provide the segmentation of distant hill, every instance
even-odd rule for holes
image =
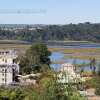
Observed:
[[[46,41],[51,40],[51,41],[53,40],[62,41],[66,40],[65,41],[69,40],[74,41],[72,40],[79,41],[85,41],[100,42],[100,23],[93,23],[95,24],[87,22],[85,23],[74,24],[60,25],[44,25],[40,24],[34,25],[14,24],[15,25],[11,24],[12,25],[8,24],[7,25],[5,24],[3,25],[2,23],[0,26],[0,39],[3,40],[18,40],[31,42],[39,40],[37,41]]]

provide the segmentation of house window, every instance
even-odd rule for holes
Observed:
[[[4,81],[4,78],[2,78],[2,81]]]
[[[1,60],[4,61],[4,58]]]
[[[6,71],[4,70],[6,69],[2,69],[2,72]]]
[[[5,59],[5,63],[7,63],[7,59]]]
[[[2,76],[4,76],[4,73],[2,73]]]

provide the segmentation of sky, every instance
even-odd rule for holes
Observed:
[[[0,0],[0,24],[61,24],[78,23],[90,22],[95,23],[100,23],[100,0]],[[17,10],[21,11],[27,9],[28,12],[31,10],[34,12],[32,13],[25,13],[21,12],[20,14],[18,13],[16,13]],[[11,13],[12,10],[15,11],[15,13]],[[5,11],[8,13],[3,13],[1,12]]]

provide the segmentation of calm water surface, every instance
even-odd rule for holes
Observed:
[[[81,64],[86,63],[84,64],[89,64],[91,62],[88,60],[76,59],[72,59],[68,58],[64,59],[64,55],[67,55],[62,52],[52,52],[52,55],[50,57],[51,61],[58,61],[56,62],[63,61],[65,63],[70,63],[75,64],[73,63],[77,64]],[[55,70],[59,70],[59,69],[61,65],[62,64],[58,63],[56,64],[51,64],[51,67],[55,69]],[[82,69],[87,70],[89,71],[90,69],[91,71],[90,66],[83,66],[85,67]],[[95,47],[96,48],[100,48],[100,46],[96,46],[98,47]],[[98,68],[98,61],[96,65]],[[92,48],[95,46],[92,47],[91,45],[91,49]],[[85,45],[84,47],[86,48]],[[59,49],[59,46],[58,47]],[[62,46],[62,48],[63,48],[63,47]]]

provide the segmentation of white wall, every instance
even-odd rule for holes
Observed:
[[[11,58],[2,57],[1,59],[0,57],[0,64],[13,64],[13,59]]]
[[[5,84],[9,84],[9,83],[13,82],[12,76],[12,72],[11,68],[9,69],[7,69],[7,73],[5,73],[5,68],[3,67],[1,68],[0,69],[0,85]],[[4,72],[2,72],[2,69],[4,69]],[[5,82],[6,79],[6,83]],[[4,75],[3,76],[3,74],[4,74]],[[4,80],[3,81],[3,79],[4,79]]]
[[[6,80],[7,78],[6,84],[12,83],[13,81],[12,77],[13,79],[12,74],[13,73],[7,73]]]

